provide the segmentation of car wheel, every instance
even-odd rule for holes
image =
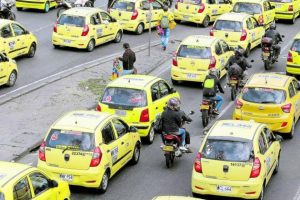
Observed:
[[[101,193],[105,193],[108,187],[109,181],[109,173],[107,169],[103,175],[99,188],[99,190]]]
[[[87,49],[88,52],[92,52],[93,51],[95,47],[95,43],[94,39],[91,39],[88,44],[86,49]]]
[[[171,80],[172,84],[174,85],[178,85],[179,83],[179,81],[172,79]]]
[[[142,23],[138,24],[138,25],[136,29],[136,34],[141,35],[142,34],[144,30],[144,26],[143,23]]]
[[[203,23],[202,24],[204,28],[205,26],[205,28],[209,26],[210,20],[209,16],[206,16],[203,21]]]
[[[278,173],[280,164],[279,165],[280,161],[280,154],[279,152],[278,158],[275,169],[274,168],[273,174],[277,174]]]
[[[28,52],[27,57],[31,58],[34,57],[36,51],[36,47],[35,43],[32,43],[30,47]]]
[[[119,30],[116,35],[115,39],[114,40],[115,44],[116,43],[122,42],[121,41],[123,34],[121,30]]]
[[[250,44],[249,44],[246,49],[245,52],[245,57],[249,57],[250,53]]]
[[[84,6],[87,7],[93,7],[93,5],[91,1],[87,1]]]
[[[44,12],[47,13],[48,13],[50,9],[50,3],[48,2],[45,3]]]
[[[293,121],[292,127],[290,132],[288,134],[288,138],[291,139],[294,137],[295,129],[295,122]]]
[[[20,7],[15,8],[18,10],[16,11],[22,11],[24,9]]]
[[[138,163],[139,162],[140,154],[140,145],[138,142],[135,146],[132,158],[130,162],[130,164],[134,165]]]
[[[146,138],[146,142],[149,144],[152,144],[154,140],[155,136],[155,132],[153,126],[151,126],[151,127]]]
[[[10,87],[14,86],[17,79],[17,73],[14,69],[14,71],[12,71],[9,77],[8,81],[6,85]]]
[[[59,45],[52,44],[54,45],[52,46],[56,49],[60,48],[59,47]]]

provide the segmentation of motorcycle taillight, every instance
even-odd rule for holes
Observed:
[[[209,105],[209,101],[203,100],[202,103],[202,105]]]

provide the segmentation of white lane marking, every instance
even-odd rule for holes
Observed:
[[[298,189],[294,197],[293,196],[293,200],[300,200],[300,187],[298,187]]]
[[[50,27],[54,25],[54,23],[50,24],[49,24],[41,27],[31,32],[36,33],[46,28]]]

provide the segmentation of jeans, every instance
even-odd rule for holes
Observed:
[[[217,96],[210,98],[213,100],[217,101],[216,109],[218,112],[221,108],[224,101],[223,97],[217,94],[215,95]]]
[[[134,70],[134,69],[130,70],[123,70],[122,75],[133,74]]]
[[[166,47],[169,41],[170,34],[170,30],[168,27],[167,29],[163,29],[164,31],[162,35],[161,36],[161,41],[162,47]]]

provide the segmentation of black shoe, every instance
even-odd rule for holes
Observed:
[[[164,52],[166,49],[166,47],[163,47]]]

